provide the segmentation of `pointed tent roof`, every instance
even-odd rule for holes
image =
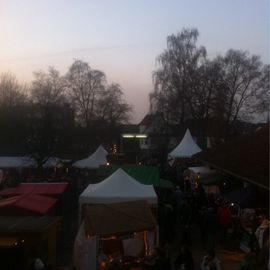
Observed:
[[[75,162],[73,165],[74,167],[81,168],[94,169],[99,168],[100,165],[105,165],[107,162],[107,157],[106,157],[108,153],[103,147],[101,144],[94,153],[90,155],[86,158]]]
[[[188,128],[182,140],[179,144],[174,150],[169,153],[169,157],[176,158],[186,157],[190,157],[195,154],[203,150],[196,144],[192,137],[190,132]]]
[[[152,185],[145,185],[140,183],[129,175],[123,170],[120,168],[103,181],[97,184],[91,184],[84,190],[80,196],[79,200],[80,204],[87,203],[91,204],[100,203],[109,203],[124,202],[138,200],[145,200],[149,202],[149,204],[157,204],[157,196]]]

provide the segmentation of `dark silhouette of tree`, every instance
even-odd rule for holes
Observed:
[[[117,84],[112,84],[108,86],[107,86],[97,103],[97,109],[96,113],[97,119],[104,120],[108,122],[110,124],[117,124],[126,123],[129,121],[132,108],[123,98],[123,93],[119,85]]]
[[[71,100],[76,110],[77,116],[77,120],[85,126],[89,126],[90,121],[94,119],[97,102],[99,97],[103,92],[105,88],[106,79],[105,74],[101,71],[92,69],[89,64],[80,60],[76,60],[71,66],[66,76],[67,81],[67,85],[70,95]]]
[[[266,92],[264,86],[262,85],[263,73],[263,65],[258,56],[252,55],[245,51],[230,49],[224,57],[218,56],[216,60],[219,64],[221,70],[220,74],[223,87],[218,89],[217,98],[218,102],[224,107],[224,118],[227,131],[230,133],[231,128],[236,124],[238,120],[250,120],[258,110],[261,99],[265,97]]]
[[[11,108],[15,106],[25,104],[28,100],[26,93],[26,86],[24,86],[18,82],[17,78],[13,74],[9,73],[4,73],[0,75],[0,108],[2,109]]]
[[[31,117],[28,118],[27,127],[27,132],[26,137],[27,143],[26,150],[29,156],[30,156],[36,161],[39,171],[41,177],[42,173],[43,166],[49,158],[55,156],[57,152],[57,148],[60,138],[60,127],[56,117],[55,116],[55,111],[52,105],[46,105],[33,105],[29,108],[31,112]]]
[[[268,120],[269,122],[269,118],[270,92],[270,65],[264,65],[264,66],[262,70],[261,77],[258,83],[258,88],[259,86],[260,92],[259,90],[256,97],[257,103],[257,105],[255,109],[255,113],[262,114],[263,114],[266,112],[268,112]]]
[[[32,81],[31,92],[31,97],[34,103],[36,103],[42,105],[52,104],[56,104],[60,105],[65,103],[66,101],[65,90],[65,84],[64,80],[60,75],[58,71],[53,67],[49,67],[48,71],[47,73],[43,71],[34,72],[34,80]]]
[[[164,129],[171,124],[182,124],[188,119],[206,120],[212,118],[221,122],[227,133],[225,136],[233,134],[235,127],[239,125],[239,121],[246,121],[256,117],[269,109],[269,65],[265,67],[258,56],[252,55],[245,51],[229,49],[224,56],[218,56],[213,60],[206,59],[206,48],[195,46],[199,35],[197,29],[183,29],[181,33],[169,36],[167,40],[167,48],[157,59],[160,66],[153,74],[153,79],[154,89],[150,95],[150,112],[155,113],[162,116]]]
[[[172,122],[178,123],[182,123],[192,115],[188,98],[193,95],[190,93],[195,83],[194,81],[198,75],[197,71],[201,64],[205,61],[206,53],[206,49],[202,47],[197,48],[196,44],[199,33],[197,29],[184,29],[176,35],[170,35],[167,39],[167,49],[157,58],[160,68],[154,72],[153,76],[154,84],[154,90],[150,96],[152,109],[163,114],[165,118]]]
[[[22,116],[23,107],[28,103],[27,90],[26,86],[19,83],[15,76],[10,73],[5,73],[0,75],[0,131],[0,148],[3,154],[13,153],[15,154],[20,151],[23,151],[24,143],[24,134],[25,122]]]

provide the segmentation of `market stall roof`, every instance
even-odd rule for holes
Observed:
[[[193,139],[189,130],[188,128],[183,138],[177,147],[169,153],[168,158],[183,158],[190,157],[195,154],[201,151],[201,149],[196,143]]]
[[[44,215],[48,213],[57,201],[57,200],[49,197],[32,194],[28,194],[24,195],[16,196],[4,199],[0,199],[0,212],[1,214],[12,215],[15,213],[19,213],[23,215],[25,214],[29,215],[30,214],[36,215],[34,214],[43,215]]]
[[[207,149],[193,156],[200,160],[206,162],[213,167],[227,173],[258,186],[269,190],[269,127],[262,128],[251,134],[243,135],[239,137],[210,149]]]
[[[0,168],[21,168],[34,167],[35,165],[35,163],[33,159],[29,157],[25,156],[0,156]]]
[[[199,175],[200,177],[200,183],[205,186],[218,185],[221,180],[222,177],[221,176],[217,171],[206,166],[198,166],[194,167],[188,167],[188,168],[184,173],[184,174],[189,173],[191,172],[192,174]]]
[[[29,194],[50,195],[59,195],[63,194],[66,189],[68,185],[68,183],[64,182],[60,182],[58,183],[22,183],[17,186],[5,189],[0,191],[0,196],[4,197],[8,197],[18,195]]]
[[[97,184],[90,184],[82,193],[79,198],[79,203],[112,203],[129,201],[140,200],[147,200],[150,204],[155,205],[157,204],[157,196],[154,189],[152,185],[145,185],[140,183],[120,168],[107,178],[101,182]]]
[[[60,220],[60,218],[58,217],[54,217],[46,216],[38,217],[28,216],[24,217],[18,216],[14,217],[4,216],[0,216],[0,233],[15,233],[19,232],[22,233],[34,233],[43,232],[45,231],[51,226]]]
[[[217,171],[210,168],[207,166],[196,166],[194,167],[188,167],[188,170],[192,171],[194,173],[202,175],[207,174],[217,173],[215,172]]]
[[[73,165],[75,167],[83,169],[95,169],[99,168],[100,165],[105,165],[107,162],[107,158],[108,152],[104,149],[102,145],[100,145],[95,152],[86,158],[75,162]]]
[[[86,232],[92,235],[97,235],[108,236],[126,234],[137,232],[145,230],[150,230],[156,227],[157,224],[155,219],[152,214],[151,210],[147,202],[143,201],[134,201],[132,202],[127,202],[108,204],[88,205],[85,210],[85,226]]]
[[[98,171],[99,175],[106,176],[108,176],[115,172],[116,170],[120,168],[124,170],[125,172],[138,181],[143,184],[148,185],[152,185],[156,187],[172,188],[173,184],[169,181],[168,180],[160,179],[159,171],[158,167],[154,166],[149,166],[125,165],[119,166],[113,165],[111,166],[101,166]]]
[[[37,165],[36,161],[32,158],[29,156],[0,156],[0,168],[11,168],[18,169],[23,168],[36,167]],[[43,166],[46,168],[55,167],[60,161],[61,160],[57,157],[50,157],[45,163]]]

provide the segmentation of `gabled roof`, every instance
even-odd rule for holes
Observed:
[[[187,129],[185,134],[182,140],[176,148],[169,153],[169,157],[174,158],[181,158],[190,157],[195,154],[201,151],[201,148],[196,144],[191,135],[189,129]]]
[[[206,162],[213,167],[217,168],[258,186],[269,189],[269,127],[263,128],[252,134],[244,135],[210,149],[207,149],[195,155],[194,157]]]
[[[97,184],[90,184],[82,193],[79,198],[79,203],[111,203],[131,201],[138,200],[145,200],[152,204],[157,204],[157,196],[152,185],[145,185],[140,183],[129,175],[124,171],[120,168],[107,178],[101,182]]]
[[[95,152],[88,157],[84,159],[78,161],[73,164],[74,167],[81,168],[91,169],[95,169],[99,168],[100,165],[105,165],[107,162],[107,158],[108,152],[104,149],[102,145],[100,145]]]
[[[139,124],[139,125],[146,126],[147,126],[153,122],[156,117],[157,116],[152,114],[149,114],[145,115],[145,116]]]
[[[124,124],[126,125],[121,125],[121,133],[139,133],[139,126],[135,124]]]
[[[113,236],[114,235],[129,234],[135,232],[139,232],[145,230],[149,230],[155,228],[156,222],[151,212],[149,205],[144,201],[135,201],[131,202],[127,202],[108,204],[102,204],[90,205],[86,206],[84,219],[85,221],[85,231],[91,235]]]

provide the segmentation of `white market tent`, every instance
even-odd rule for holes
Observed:
[[[201,150],[201,149],[196,143],[193,139],[189,130],[188,128],[182,140],[176,148],[169,153],[168,157],[171,158],[175,159],[176,158],[185,158],[190,157],[195,154],[203,150]]]
[[[31,157],[15,156],[0,156],[0,168],[15,168],[13,169],[19,168],[17,169],[22,168],[33,167],[35,166],[35,162],[34,161]]]
[[[75,167],[83,169],[95,169],[99,168],[100,165],[106,165],[107,161],[107,156],[108,152],[104,149],[102,145],[100,145],[95,152],[86,158],[75,162],[73,165]]]
[[[100,209],[96,209],[96,216],[92,217],[92,224],[98,226],[98,230],[103,229],[97,224],[107,222],[111,222],[110,230],[119,225],[123,230],[125,224],[124,232],[128,227],[128,231],[136,232],[133,227],[135,222],[134,220],[141,222],[144,226],[147,224],[145,215],[144,218],[131,208],[126,212],[122,205],[115,213],[111,213],[113,208],[118,204],[128,203],[127,204],[133,203],[135,207],[139,206],[137,201],[146,201],[151,205],[157,205],[157,196],[152,185],[145,185],[140,183],[129,175],[123,170],[120,168],[110,176],[98,184],[90,184],[82,193],[79,198],[79,204],[80,208],[79,215],[79,221],[81,221],[81,211],[83,203],[93,208],[89,210],[88,214],[94,214],[93,211],[97,206],[106,209],[107,213],[101,212]],[[89,265],[90,261],[94,268],[96,264],[96,259],[91,254],[97,255],[96,254],[97,240],[95,234],[88,240],[93,242],[90,255],[86,254],[85,260],[87,260]],[[142,238],[135,241],[132,239],[126,239],[124,244],[126,254],[130,253],[131,246],[133,251],[141,248],[137,246],[142,242]],[[74,251],[78,250],[79,245],[83,245],[84,239],[81,240],[76,237]],[[85,222],[90,220],[87,216],[87,207],[84,209],[86,210],[84,218],[86,218],[82,224],[84,226]],[[103,231],[108,234],[108,226]],[[122,220],[119,216],[120,214],[125,216]],[[103,220],[103,221],[97,220],[107,218],[107,221]],[[78,259],[76,263],[81,263]],[[152,245],[149,241],[148,246]],[[153,217],[151,213],[149,217]],[[132,221],[129,219],[133,217]]]
[[[82,204],[88,204],[111,203],[124,202],[142,200],[146,200],[151,205],[157,205],[157,196],[154,189],[152,185],[145,185],[140,183],[129,175],[123,170],[120,168],[107,178],[101,182],[96,184],[90,184],[82,193],[79,198],[80,208]]]
[[[0,156],[0,168],[13,169],[19,169],[32,167],[36,167],[37,165],[36,161],[32,158],[28,156]],[[46,168],[54,167],[59,163],[60,159],[56,157],[50,157],[45,163],[43,166]]]
[[[202,177],[202,175],[206,175],[216,173],[216,170],[212,169],[208,168],[210,167],[204,166],[197,166],[195,167],[188,167],[188,171],[189,170],[194,174],[200,174]]]

